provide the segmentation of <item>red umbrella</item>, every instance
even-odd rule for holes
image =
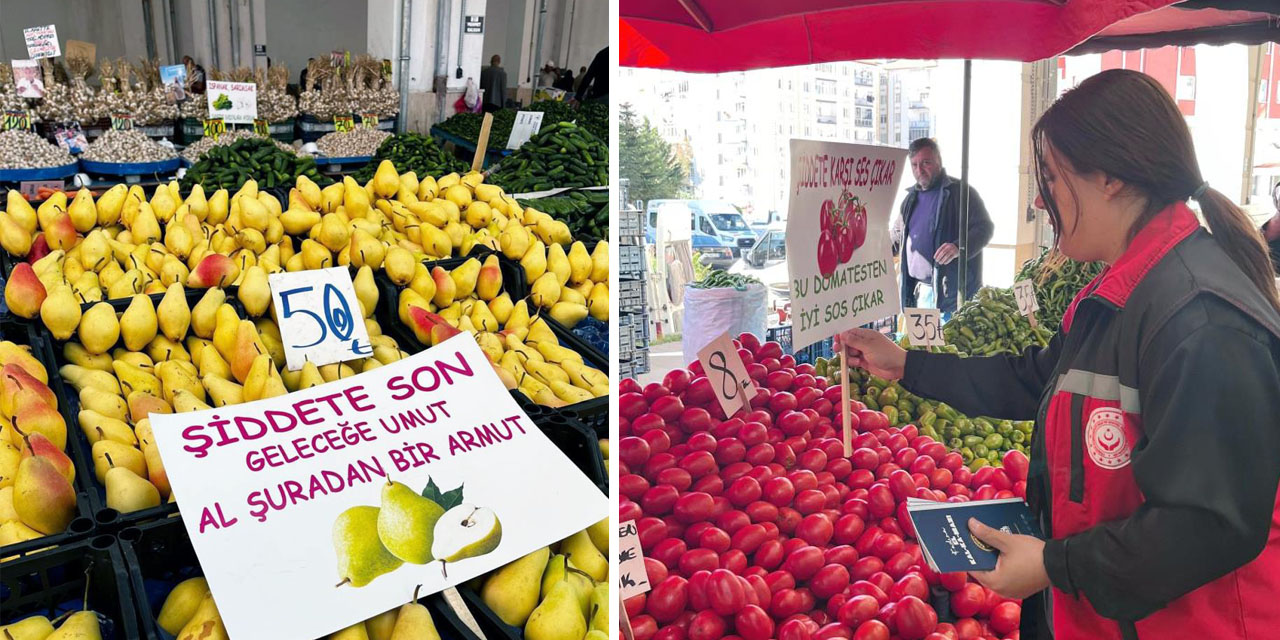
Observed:
[[[769,2],[746,0],[620,0],[620,65],[697,72],[720,72],[874,58],[976,58],[1032,61],[1051,57],[1078,45],[1114,23],[1172,4],[1175,0],[793,0]]]

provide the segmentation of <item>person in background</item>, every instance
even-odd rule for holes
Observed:
[[[587,66],[582,66],[579,71],[575,79],[573,90],[575,93],[580,89],[582,82],[587,70]]]
[[[956,310],[960,268],[959,257],[960,204],[962,197],[960,181],[948,176],[942,164],[937,142],[929,138],[919,138],[909,145],[909,158],[916,183],[908,189],[900,213],[893,226],[894,253],[901,256],[901,303],[903,308],[929,306],[939,309],[946,319]],[[982,251],[993,235],[994,227],[982,200],[971,184],[968,188],[969,207],[968,230],[968,263],[962,267],[966,270],[966,297],[972,297],[982,286]]]
[[[608,97],[609,69],[609,58],[608,54],[609,48],[605,47],[596,54],[582,79],[575,96],[576,101],[581,102],[593,100],[598,101],[607,101]]]
[[[972,519],[967,524],[973,536],[1000,551],[995,570],[970,575],[1003,597],[1024,599],[1020,637],[1104,640],[1145,638],[1239,640],[1276,637],[1280,608],[1280,392],[1280,297],[1261,236],[1242,210],[1203,179],[1189,127],[1173,98],[1158,80],[1135,71],[1116,69],[1093,75],[1062,95],[1040,118],[1031,131],[1039,207],[1048,211],[1059,251],[1074,261],[1103,261],[1108,266],[1076,295],[1047,347],[1031,346],[1018,355],[969,357],[904,350],[877,333],[854,329],[838,336],[851,352],[849,364],[900,383],[915,394],[945,402],[966,414],[1035,420],[1025,496],[1047,539],[1004,532]],[[1202,224],[1186,201],[1199,203]]]
[[[206,74],[204,67],[196,63],[190,55],[186,55],[183,59],[183,63],[187,71],[188,84],[192,93],[202,94],[205,93]]]
[[[480,77],[480,88],[483,92],[483,112],[493,112],[502,108],[505,102],[506,90],[506,71],[502,68],[500,56],[495,54],[491,58],[491,65],[482,69]]]
[[[555,62],[549,60],[544,65],[539,75],[538,86],[543,87],[551,88],[559,77],[558,69]]]
[[[1275,215],[1262,226],[1261,231],[1264,239],[1268,244],[1272,262],[1277,276],[1280,277],[1280,181],[1272,188],[1273,205],[1276,210]]]
[[[554,84],[553,87],[570,93],[574,92],[574,77],[572,71],[569,69],[563,69],[560,76]]]

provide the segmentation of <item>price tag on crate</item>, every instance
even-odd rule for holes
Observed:
[[[334,122],[336,132],[348,132],[354,130],[354,118],[350,115],[335,115],[333,120]]]
[[[911,345],[921,347],[945,346],[946,342],[942,332],[940,312],[936,309],[924,308],[904,308],[905,321],[905,331],[908,335]]]
[[[710,381],[712,389],[726,415],[732,416],[740,407],[750,411],[750,399],[756,394],[756,386],[748,374],[742,360],[727,333],[721,335],[702,348],[697,354]]]
[[[375,113],[361,113],[361,124],[364,128],[373,129],[377,129],[379,125],[378,115]]]
[[[267,119],[255,119],[253,125],[255,134],[264,137],[269,137],[269,129]]]
[[[226,126],[223,118],[212,118],[203,120],[203,133],[205,137],[209,137],[216,141],[225,130]]]
[[[62,190],[65,186],[63,180],[39,180],[37,181],[22,181],[19,185],[19,192],[29,200],[46,199],[46,197],[39,192],[43,189],[46,190]]]
[[[642,547],[638,538],[638,531],[635,520],[619,523],[618,557],[619,597],[624,600],[650,591],[652,586],[647,575]]]
[[[32,126],[30,112],[11,110],[5,112],[2,124],[0,124],[0,130],[9,130],[13,129],[24,130],[30,130]]]
[[[110,118],[111,124],[111,128],[114,130],[121,130],[125,131],[132,130],[134,126],[134,115],[127,113],[113,113]]]
[[[540,131],[544,113],[537,111],[518,111],[507,142],[506,149],[517,149]]]
[[[277,322],[284,340],[287,368],[292,371],[300,370],[309,360],[318,366],[368,357],[372,353],[372,348],[349,270],[343,266],[328,269],[270,274],[269,279]]]

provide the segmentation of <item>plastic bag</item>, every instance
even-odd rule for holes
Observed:
[[[767,326],[767,288],[762,284],[751,284],[744,289],[728,288],[700,289],[686,286],[684,290],[684,320],[682,332],[682,348],[686,366],[697,359],[697,353],[719,335],[727,332],[732,339],[745,331],[764,338]]]

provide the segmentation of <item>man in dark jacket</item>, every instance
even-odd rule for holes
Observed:
[[[910,187],[892,231],[895,255],[900,255],[901,287],[901,303],[903,307],[917,307],[919,293],[931,292],[937,308],[944,313],[956,311],[960,269],[959,248],[961,182],[948,176],[942,166],[937,143],[928,137],[912,141],[909,150],[909,157],[916,184]],[[982,250],[992,238],[994,226],[978,193],[970,186],[968,190],[969,206],[966,276],[966,297],[971,297],[982,285]]]

